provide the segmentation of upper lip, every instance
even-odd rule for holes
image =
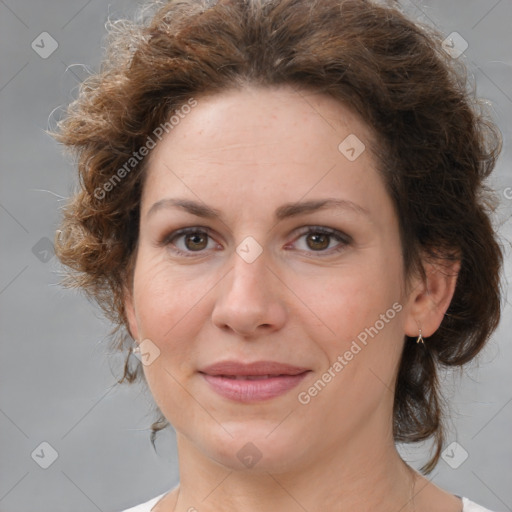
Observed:
[[[200,370],[200,373],[211,375],[242,376],[280,375],[297,375],[309,370],[308,368],[299,367],[288,364],[271,361],[258,361],[250,363],[244,363],[232,360],[228,360],[212,364]]]

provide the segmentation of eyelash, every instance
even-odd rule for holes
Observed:
[[[311,226],[297,236],[297,240],[305,235],[316,234],[328,235],[330,237],[334,238],[341,243],[341,247],[335,249],[315,251],[310,251],[313,252],[331,254],[341,252],[348,245],[352,242],[351,237],[337,230],[323,227]],[[174,245],[172,242],[178,238],[190,234],[198,234],[205,235],[211,238],[210,234],[211,230],[205,227],[196,226],[178,230],[163,238],[159,244],[162,246],[167,246]],[[193,257],[197,254],[201,254],[205,250],[195,251],[184,251],[175,247],[171,250],[177,254],[186,257]]]

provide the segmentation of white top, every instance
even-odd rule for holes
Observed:
[[[166,492],[146,502],[125,510],[121,512],[150,512],[151,510],[157,503],[168,492]],[[465,497],[461,497],[463,504],[463,508],[462,512],[493,512],[488,509],[481,506],[471,501]]]

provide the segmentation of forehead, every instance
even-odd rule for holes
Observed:
[[[348,181],[360,188],[376,177],[374,159],[369,150],[372,138],[371,129],[347,107],[327,95],[296,90],[289,86],[267,88],[255,87],[226,91],[218,94],[197,97],[195,106],[180,116],[180,120],[163,138],[149,156],[143,198],[150,195],[153,200],[165,190],[177,189],[188,194],[211,193],[212,187],[226,191],[236,189],[240,196],[257,186],[263,194],[266,190],[269,198],[276,187],[294,202],[309,189],[327,193],[333,188],[348,188]],[[357,159],[352,159],[355,150]]]
[[[349,130],[355,131],[368,140],[372,135],[370,127],[346,105],[328,95],[297,89],[289,85],[279,86],[252,86],[240,89],[232,89],[215,94],[201,95],[195,99],[196,106],[190,109],[187,114],[180,116],[179,124],[172,129],[173,138],[182,138],[182,143],[186,139],[195,136],[211,137],[213,141],[233,137],[237,140],[249,135],[261,139],[265,139],[265,135],[275,129],[295,129],[292,133],[297,136],[301,131],[308,139],[329,132],[342,134]],[[171,138],[171,133],[167,133],[167,138]],[[282,135],[288,133],[283,130]]]

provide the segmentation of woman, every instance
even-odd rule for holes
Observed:
[[[230,0],[208,1],[185,0],[164,3],[142,24],[117,23],[102,72],[86,80],[55,137],[79,154],[80,188],[66,209],[57,242],[59,259],[72,270],[69,280],[95,298],[118,327],[117,347],[127,352],[124,379],[130,382],[144,376],[162,416],[153,426],[154,434],[170,422],[176,431],[181,484],[130,511],[315,511],[320,510],[473,512],[487,509],[437,487],[401,460],[394,443],[433,439],[435,452],[421,471],[428,475],[438,462],[443,445],[443,409],[437,373],[442,366],[463,366],[480,352],[499,321],[501,251],[490,222],[485,183],[501,147],[497,128],[480,113],[465,84],[463,71],[442,47],[441,36],[408,20],[397,8],[360,0]]]

